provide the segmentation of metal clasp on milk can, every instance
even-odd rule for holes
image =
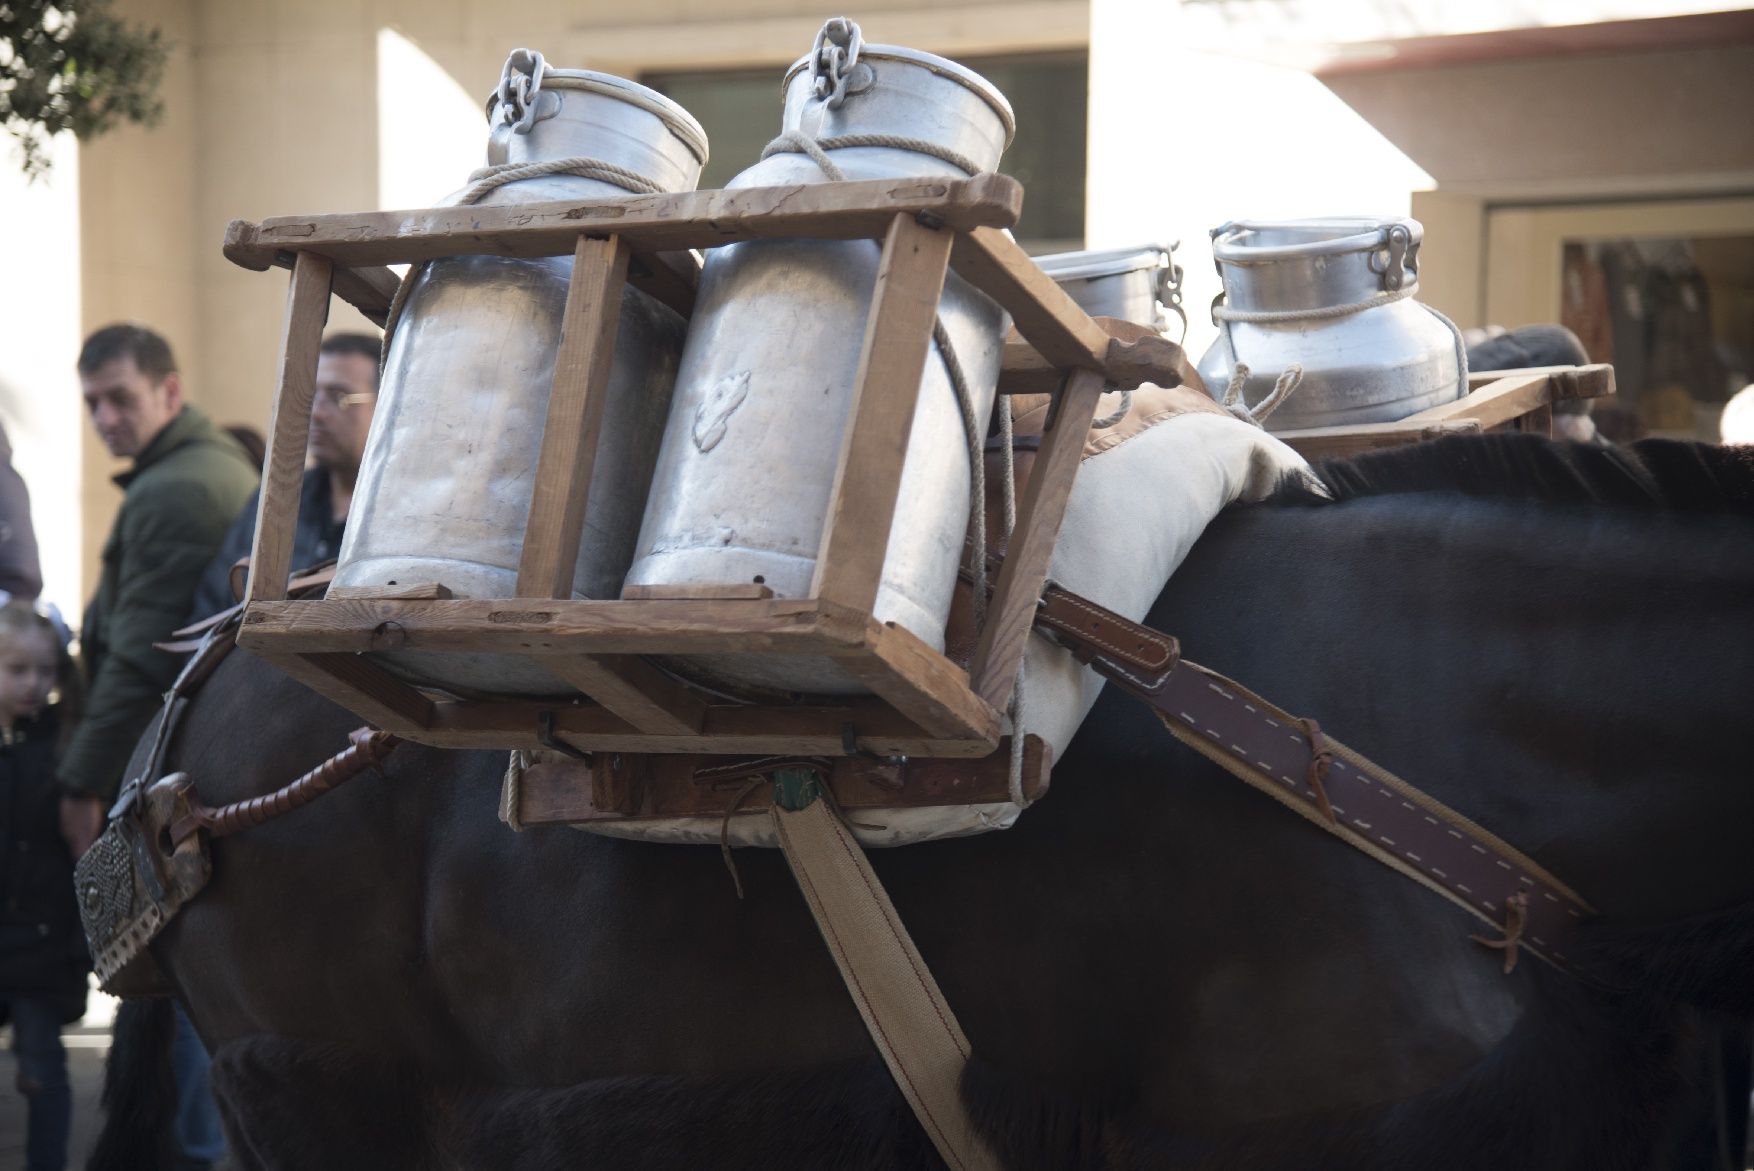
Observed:
[[[707,256],[628,586],[650,588],[762,583],[780,597],[808,597],[849,410],[880,252],[874,241],[754,240],[715,249]],[[863,43],[856,25],[836,19],[824,27],[811,53],[791,66],[784,84],[783,133],[728,188],[819,183],[832,180],[969,174],[995,168],[1015,126],[1009,105],[990,83],[952,61],[910,49]],[[874,613],[940,649],[969,514],[971,476],[963,413],[940,349],[925,370],[906,453],[898,508],[890,532],[868,537],[888,544]],[[940,333],[955,349],[976,419],[986,419],[994,399],[1006,320],[998,306],[952,273],[939,304]],[[812,693],[852,693],[864,687],[831,665],[749,655],[690,658],[690,670],[718,682]]]
[[[572,267],[570,256],[528,259],[473,255],[434,260],[411,271],[391,311],[379,401],[334,579],[339,586],[368,587],[437,583],[459,598],[513,597]],[[488,104],[488,165],[444,203],[485,205],[692,190],[707,156],[706,135],[688,112],[653,90],[607,74],[548,68],[540,53],[519,49],[510,56]],[[606,435],[594,465],[572,591],[578,597],[615,597],[629,561],[682,347],[685,324],[678,314],[637,290],[624,293],[601,434]],[[566,694],[573,689],[537,668],[492,656],[460,655],[384,660],[413,676],[411,662],[422,663],[422,680],[510,695]]]

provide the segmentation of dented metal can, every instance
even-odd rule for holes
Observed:
[[[708,254],[628,585],[634,586],[764,584],[778,597],[809,597],[877,274],[880,247],[873,241],[761,240],[716,248]],[[897,177],[963,176],[995,167],[1014,130],[1009,104],[990,83],[952,61],[908,49],[861,43],[843,27],[790,69],[784,83],[783,130],[827,151],[827,173],[795,137],[731,180],[731,188]],[[935,346],[927,357],[891,532],[868,537],[887,546],[875,613],[940,648],[968,520],[971,478],[968,437],[944,359]],[[985,421],[995,396],[1006,318],[995,303],[950,273],[938,312],[965,375],[976,417]],[[716,682],[810,693],[856,693],[864,688],[831,665],[741,654],[688,661],[697,674]]]
[[[1423,226],[1411,219],[1335,218],[1234,222],[1213,230],[1213,252],[1225,286],[1222,302],[1213,308],[1220,335],[1197,366],[1212,394],[1222,396],[1238,362],[1250,368],[1242,392],[1244,403],[1256,407],[1271,394],[1278,378],[1294,365],[1301,370],[1301,382],[1264,421],[1269,430],[1393,421],[1466,394],[1466,357],[1459,331],[1446,317],[1417,300]]]
[[[460,598],[513,597],[572,268],[572,257],[525,259],[478,255],[437,259],[416,272],[388,342],[378,402],[337,567],[337,585],[382,587],[438,583]],[[681,107],[646,87],[601,73],[549,69],[538,55],[520,49],[507,63],[499,88],[489,100],[489,166],[481,181],[443,201],[485,206],[693,189],[708,152],[703,130]],[[630,559],[685,337],[685,323],[678,313],[630,287],[623,294],[598,455],[594,465],[572,588],[575,598],[616,597]],[[544,672],[495,655],[387,656],[391,666],[423,681],[494,694],[563,694],[574,690]],[[585,173],[530,173],[509,168],[570,161]]]

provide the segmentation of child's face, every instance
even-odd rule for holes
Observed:
[[[45,630],[0,632],[0,717],[9,721],[14,718],[34,716],[42,710],[56,681],[56,654],[53,639]]]

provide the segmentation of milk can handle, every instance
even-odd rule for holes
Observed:
[[[504,64],[496,93],[499,110],[498,120],[508,125],[513,133],[527,133],[535,121],[537,96],[540,92],[546,67],[543,55],[538,51],[521,48],[512,51]]]
[[[838,109],[847,98],[849,81],[862,49],[862,33],[857,23],[843,16],[828,19],[818,32],[810,57],[814,97],[825,101],[829,109]]]

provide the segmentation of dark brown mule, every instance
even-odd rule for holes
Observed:
[[[1689,1083],[1715,1020],[1754,1015],[1754,739],[1754,469],[1720,450],[1658,444],[1635,455],[1499,437],[1432,445],[1334,470],[1340,503],[1290,499],[1221,516],[1160,600],[1151,624],[1182,636],[1188,656],[1246,682],[1523,848],[1603,912],[1580,936],[1574,975],[1526,959],[1508,977],[1462,913],[1250,791],[1175,742],[1146,709],[1110,691],[1055,771],[1052,792],[1010,832],[875,853],[875,865],[976,1047],[964,1091],[1011,1168],[1639,1168],[1659,1166],[1698,1095]],[[383,780],[363,777],[297,814],[214,844],[214,882],[154,946],[215,1053],[215,1081],[242,1168],[917,1167],[934,1158],[879,1064],[780,857],[756,850],[738,855],[749,897],[738,903],[715,850],[618,842],[555,827],[515,835],[494,818],[503,757],[404,748]],[[212,804],[266,791],[341,748],[355,720],[247,656],[236,654],[205,688],[171,757]]]

